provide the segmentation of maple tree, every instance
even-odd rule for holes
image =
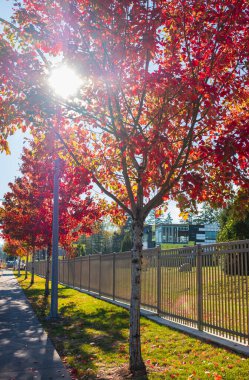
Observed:
[[[15,240],[10,238],[7,236],[3,247],[3,251],[8,255],[18,258],[18,276],[20,276],[20,270],[21,258],[26,257],[28,252],[25,246],[25,243],[20,242],[19,240]],[[1,214],[0,216],[0,221],[1,219]]]
[[[3,202],[3,206],[5,211],[1,221],[2,225],[2,235],[5,239],[7,238],[21,241],[26,243],[30,247],[32,248],[32,254],[33,258],[32,263],[34,263],[35,249],[39,245],[37,239],[38,235],[37,231],[39,228],[39,220],[37,217],[37,211],[33,202],[33,198],[32,189],[27,179],[23,178],[17,178],[15,183],[9,184],[11,190],[5,194],[5,198]],[[32,264],[31,285],[34,281],[34,269]]]
[[[1,39],[2,48],[5,54],[0,57],[3,79],[3,96],[1,100],[3,126],[8,130],[17,126],[39,128],[39,122],[61,109],[61,126],[59,134],[69,152],[63,154],[81,166],[85,166],[97,186],[117,205],[115,213],[121,209],[133,218],[132,287],[130,317],[130,368],[132,372],[146,370],[141,355],[139,311],[141,286],[142,238],[144,221],[149,212],[170,199],[177,200],[181,208],[186,210],[194,207],[196,201],[208,201],[223,204],[230,197],[233,182],[242,187],[248,186],[247,178],[248,156],[248,4],[246,0],[202,1],[198,0],[104,1],[79,0],[69,1],[24,0],[22,5],[18,5],[13,17],[15,24],[7,25]],[[81,75],[82,87],[77,99],[56,98],[47,85],[49,70],[55,61],[54,57],[73,68]]]
[[[47,247],[47,268],[45,290],[45,294],[48,295],[49,277],[49,263],[51,254],[52,226],[53,175],[54,170],[53,167],[52,152],[48,149],[47,140],[52,137],[49,135],[44,135],[42,140],[41,135],[38,142],[31,141],[29,149],[25,148],[22,157],[22,163],[21,170],[23,177],[16,179],[15,184],[10,184],[11,191],[6,193],[3,205],[4,212],[1,218],[2,226],[2,234],[5,239],[12,238],[26,243],[33,251],[32,257],[31,284],[34,282],[34,268],[35,250],[38,248]],[[88,234],[92,233],[95,221],[99,220],[102,214],[97,206],[87,194],[87,188],[89,185],[89,179],[84,170],[67,165],[64,162],[61,166],[60,203],[59,205],[60,209],[59,221],[60,229],[60,245],[66,250],[69,255],[72,250],[72,243],[77,240],[83,233]],[[81,199],[83,192],[85,197]]]

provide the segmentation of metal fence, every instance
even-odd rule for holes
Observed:
[[[166,250],[162,251],[158,248],[143,251],[141,304],[142,308],[150,310],[169,320],[217,335],[247,345],[249,344],[249,240],[239,241]],[[86,290],[111,299],[129,303],[131,290],[131,252],[95,255],[59,261],[59,281],[64,284]],[[45,261],[35,262],[35,271],[38,275],[45,276],[46,265]]]

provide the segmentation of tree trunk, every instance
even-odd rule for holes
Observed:
[[[27,251],[26,257],[25,272],[25,281],[27,279],[28,275],[28,261],[29,255]]]
[[[142,245],[143,227],[144,223],[142,218],[138,218],[133,221],[133,246],[132,250],[131,271],[131,295],[130,318],[130,329],[129,346],[130,354],[129,365],[130,371],[134,374],[138,373],[142,375],[146,373],[146,368],[142,358],[141,351],[140,324],[140,313],[141,291],[141,275],[142,253]]]
[[[21,275],[20,270],[21,259],[19,256],[18,267],[18,277],[22,276]]]
[[[50,266],[51,250],[51,244],[49,244],[47,248],[47,263],[46,268],[45,285],[45,290],[44,294],[46,298],[48,296],[50,292],[49,291],[49,282]]]
[[[32,257],[31,272],[31,280],[30,285],[33,285],[34,283],[34,271],[35,255],[35,247],[33,247],[32,253]]]

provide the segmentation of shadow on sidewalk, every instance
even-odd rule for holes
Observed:
[[[19,379],[32,380],[36,378],[45,379],[53,379],[64,378],[64,380],[69,380],[69,376],[64,367],[57,353],[34,314],[24,295],[23,291],[19,287],[13,274],[5,273],[7,278],[11,276],[13,278],[6,280],[1,277],[0,284],[1,293],[0,304],[0,379]],[[44,300],[45,305],[48,300]]]

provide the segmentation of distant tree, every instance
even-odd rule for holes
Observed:
[[[122,236],[120,232],[115,231],[113,235],[112,242],[112,251],[117,253],[121,251]]]
[[[34,270],[35,250],[46,247],[47,251],[47,264],[45,294],[48,295],[49,273],[49,261],[51,256],[52,246],[52,226],[53,176],[54,172],[53,163],[53,152],[49,150],[51,135],[47,134],[42,137],[40,135],[37,142],[33,141],[30,142],[30,149],[25,148],[22,157],[21,173],[24,175],[17,179],[10,187],[11,191],[5,194],[5,198],[3,202],[4,211],[0,216],[2,223],[2,231],[4,238],[25,242],[27,246],[32,249],[32,254],[31,285],[34,281]],[[90,182],[86,172],[82,169],[73,167],[63,162],[60,169],[59,228],[60,245],[66,250],[68,254],[73,253],[74,249],[72,243],[77,240],[83,232],[90,234],[93,230],[94,224],[101,216],[102,214],[87,192]]]
[[[192,220],[193,223],[202,224],[207,224],[218,223],[221,210],[212,208],[208,203],[204,203],[201,210],[200,211],[197,215],[192,214],[191,216]]]
[[[173,220],[173,219],[170,212],[168,213],[165,212],[166,207],[165,205],[161,207],[155,210],[156,209],[151,210],[148,216],[145,221],[145,224],[150,225],[152,225],[162,223],[171,224]]]
[[[2,246],[0,246],[0,258],[3,258],[5,255],[3,251]]]
[[[8,255],[9,259],[14,260],[16,264],[17,261],[18,263],[18,268],[17,266],[18,272],[18,276],[20,276],[20,268],[21,258],[26,256],[28,253],[27,249],[25,248],[25,244],[17,240],[9,239],[7,240],[6,240],[3,247],[4,253]],[[0,256],[1,258],[1,254]]]
[[[249,188],[245,189],[240,189],[237,194],[233,201],[221,212],[219,220],[220,222],[220,230],[217,237],[217,241],[229,241],[249,239]],[[230,254],[225,255],[224,260],[224,272],[228,275],[249,275],[249,260],[247,252],[241,252],[239,255],[235,254],[232,255]]]
[[[9,183],[10,191],[5,194],[3,205],[5,211],[1,218],[2,230],[2,235],[6,241],[18,241],[27,245],[28,249],[32,251],[31,285],[34,283],[34,267],[35,249],[41,247],[40,235],[42,227],[41,216],[39,213],[40,199],[35,197],[35,192],[33,187],[29,180],[25,177],[18,177],[14,183]]]
[[[131,216],[128,216],[122,229],[124,232],[128,232],[132,233],[132,228],[133,222]]]
[[[150,225],[154,225],[155,223],[156,218],[155,217],[155,210],[153,210],[155,209],[151,210],[145,220],[145,224]]]
[[[156,218],[156,224],[162,223],[167,224],[172,224],[173,220],[173,219],[170,213],[166,214],[162,212],[162,214],[157,217]]]
[[[125,234],[121,244],[121,250],[122,252],[129,251],[132,249],[132,238],[131,233],[127,231]]]
[[[227,241],[238,240],[249,239],[249,189],[243,189],[245,190],[240,190],[235,198],[221,213],[219,218],[220,228],[217,238],[218,241]]]
[[[173,221],[173,219],[170,212],[166,215],[166,216],[164,220],[166,222],[164,223],[171,224]]]
[[[84,256],[86,255],[85,244],[80,243],[78,242],[75,247],[75,254],[78,258],[80,256]]]
[[[117,226],[110,221],[106,221],[106,220],[102,223],[98,223],[93,234],[89,236],[82,235],[78,241],[78,246],[82,244],[84,245],[85,254],[89,255],[90,254],[101,253],[105,254],[107,253],[118,252],[122,251],[121,246],[122,248],[122,242],[126,233],[131,235],[131,228],[129,218],[128,218],[123,226],[117,228]],[[77,252],[79,252],[79,248],[77,248]]]

